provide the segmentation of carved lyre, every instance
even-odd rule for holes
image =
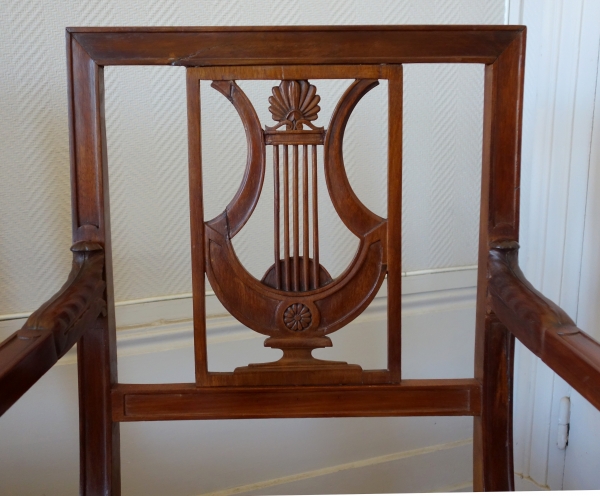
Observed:
[[[215,294],[230,313],[250,329],[267,336],[265,346],[283,350],[283,357],[275,362],[238,367],[229,383],[241,385],[262,384],[299,384],[358,383],[362,381],[362,368],[357,365],[316,359],[312,355],[313,349],[333,346],[328,334],[341,328],[359,315],[371,302],[381,285],[386,273],[387,220],[376,215],[363,205],[352,190],[346,174],[342,153],[344,131],[352,110],[363,96],[379,83],[376,79],[358,79],[351,84],[337,105],[327,130],[312,124],[318,117],[320,99],[316,87],[305,80],[284,80],[272,90],[269,109],[276,124],[263,130],[253,106],[234,80],[213,81],[212,86],[230,100],[238,112],[246,131],[248,150],[245,176],[234,198],[220,215],[205,223],[205,270]],[[248,220],[257,204],[265,177],[267,147],[272,147],[274,184],[274,262],[260,281],[248,273],[236,256],[232,240]],[[318,195],[317,173],[321,146],[327,188],[336,212],[349,230],[359,238],[359,248],[348,268],[334,279],[319,262]]]

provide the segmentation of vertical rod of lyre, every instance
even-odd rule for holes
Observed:
[[[294,245],[293,262],[293,291],[300,291],[299,284],[300,275],[299,270],[299,200],[298,196],[299,180],[298,148],[298,145],[293,145],[293,241]]]
[[[318,224],[318,206],[317,202],[318,198],[317,193],[317,146],[312,144],[312,196],[313,240],[313,286],[316,290],[319,286],[319,276],[320,272],[319,259]]]
[[[309,203],[308,178],[308,146],[303,144],[303,151],[302,155],[303,161],[303,268],[304,290],[306,291],[310,289],[309,265]]]
[[[289,251],[289,207],[289,177],[288,154],[288,146],[283,144],[283,179],[284,201],[284,282],[285,280],[284,289],[289,291],[291,286],[290,281],[290,273],[289,260],[290,256]]]
[[[274,248],[275,270],[275,286],[277,289],[281,289],[281,279],[280,256],[280,199],[279,170],[279,145],[273,145],[273,162],[274,184]]]

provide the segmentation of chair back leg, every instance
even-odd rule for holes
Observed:
[[[477,349],[482,352],[482,359],[476,362],[476,375],[482,385],[482,400],[481,415],[474,417],[474,429],[473,454],[474,472],[473,487],[474,491],[514,491],[514,483],[512,416],[514,337],[493,315],[487,314],[484,324],[483,342]]]
[[[89,330],[78,343],[78,360],[80,420],[80,496],[120,496],[120,442],[119,423],[112,421],[111,403],[110,398],[111,384],[116,381],[116,363],[109,351],[115,347],[109,345],[109,326],[107,317],[100,317],[95,328]]]

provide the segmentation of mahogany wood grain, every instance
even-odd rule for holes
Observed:
[[[102,67],[95,64],[77,41],[67,34],[67,44],[69,104],[69,122],[71,150],[70,163],[71,168],[72,216],[73,242],[84,241],[103,243],[104,216],[100,213],[103,198],[102,187],[102,165],[105,158],[102,152],[101,131],[99,127],[102,121]],[[76,84],[81,82],[89,84]]]
[[[293,173],[292,188],[292,206],[293,243],[293,291],[297,292],[301,291],[300,285],[299,240],[300,236],[299,217],[299,178],[298,145],[292,145],[292,169]]]
[[[270,145],[276,145],[280,144],[291,145],[323,145],[324,141],[325,133],[321,131],[309,132],[304,131],[300,132],[288,131],[290,132],[265,131],[265,144]]]
[[[388,216],[389,233],[387,241],[387,282],[388,298],[387,323],[388,327],[387,336],[388,367],[392,382],[398,382],[401,378],[401,281],[402,271],[401,240],[402,226],[402,175],[403,113],[403,70],[401,65],[388,65],[385,70],[385,74],[388,78]]]
[[[97,319],[96,325],[79,340],[77,349],[79,386],[80,432],[80,494],[98,495],[103,494],[120,495],[120,447],[119,424],[113,421],[110,414],[111,405],[110,388],[118,381],[114,376],[116,369],[116,359],[111,359],[106,330],[109,326],[108,317]]]
[[[103,276],[105,283],[106,316],[100,316],[78,343],[79,404],[80,426],[80,495],[107,495],[118,496],[120,492],[120,469],[119,424],[112,422],[110,414],[110,388],[117,380],[116,351],[116,333],[112,270],[112,258],[107,156],[104,111],[104,68],[96,63],[74,38],[67,31],[67,46],[71,159],[71,173],[74,185],[72,201],[73,229],[73,241],[97,242],[103,248],[105,260]]]
[[[58,361],[54,337],[51,331],[43,330],[25,340],[19,338],[17,331],[0,343],[0,415],[4,413]]]
[[[290,27],[195,27],[84,28],[78,27],[68,28],[68,32],[77,40],[98,65],[171,65],[195,66],[333,64],[468,63],[493,63],[523,30],[521,26],[308,26]]]
[[[600,409],[600,344],[576,326],[570,317],[560,308],[542,295],[527,281],[518,265],[518,244],[514,242],[497,244],[489,253],[491,275],[490,282],[490,291],[492,307],[499,318],[518,339],[543,361],[597,408]]]
[[[482,414],[474,419],[474,490],[505,491],[514,489],[514,474],[512,454],[512,397],[511,393],[512,369],[512,344],[504,328],[496,325],[497,320],[490,305],[488,294],[489,273],[488,254],[492,244],[501,239],[518,239],[521,124],[525,55],[525,34],[523,30],[493,63],[485,66],[484,84],[483,163],[482,175],[481,202],[475,346],[475,378],[482,382]],[[491,453],[498,454],[495,459]]]
[[[281,279],[280,246],[280,196],[280,188],[279,179],[280,175],[279,166],[279,146],[275,145],[273,148],[273,166],[274,188],[274,258],[275,280],[275,289],[281,289]]]
[[[379,84],[378,80],[360,79],[352,83],[340,100],[331,119],[331,123],[327,131],[325,142],[325,174],[328,191],[337,214],[349,230],[360,237],[385,222],[382,218],[372,212],[358,199],[349,182],[343,160],[343,140],[346,124],[351,113],[362,97],[373,88]]]
[[[303,285],[302,289],[305,291],[311,290],[309,271],[309,201],[308,180],[308,146],[303,144],[302,153],[302,182],[303,186],[302,187],[303,237]]]
[[[320,287],[319,262],[319,242],[318,219],[318,171],[317,166],[318,162],[316,145],[312,145],[311,149],[312,169],[312,206],[313,246],[313,260],[312,271],[313,289],[317,289]]]
[[[206,328],[205,287],[205,268],[204,264],[205,252],[205,237],[202,225],[204,221],[202,171],[200,92],[200,81],[187,73],[186,82],[187,99],[188,141],[189,182],[190,212],[191,254],[192,289],[193,293],[193,311],[195,372],[195,380],[198,385],[208,385],[208,362],[206,336]]]
[[[104,255],[99,244],[80,242],[73,245],[73,266],[67,281],[60,290],[29,317],[22,329],[16,332],[0,344],[0,416],[6,411],[70,349],[90,327],[101,312],[106,310],[104,295],[105,283],[102,277],[104,262]]]
[[[238,190],[221,215],[210,221],[210,225],[219,232],[227,231],[227,235],[233,238],[244,226],[252,214],[257,204],[263,185],[265,173],[265,150],[263,144],[263,135],[258,117],[249,99],[235,81],[214,81],[210,86],[218,91],[232,103],[244,125],[248,145],[246,166],[244,176]],[[198,119],[199,108],[191,109],[188,104],[188,112]],[[202,148],[199,143],[197,148]]]
[[[106,303],[104,299],[105,281],[103,280],[104,254],[101,246],[96,243],[79,242],[72,245],[73,258],[72,269],[67,281],[60,290],[29,317],[24,326],[17,334],[19,339],[26,341],[44,331],[50,331],[54,338],[57,357],[61,356],[76,343],[81,336],[81,321],[89,322],[94,320],[102,312],[106,312]],[[72,332],[75,328],[77,332]]]
[[[290,260],[290,251],[289,204],[289,154],[287,145],[283,145],[283,178],[284,200],[284,279],[285,283],[284,288],[288,291],[292,289],[291,281]]]
[[[187,69],[196,78],[208,80],[295,80],[334,79],[380,79],[387,66],[378,64],[344,65],[306,65],[285,65],[235,66],[217,66],[191,67]]]
[[[484,340],[486,357],[483,364],[482,381],[482,408],[481,415],[474,418],[474,444],[475,454],[478,458],[474,464],[474,478],[484,485],[484,491],[502,487],[506,490],[514,490],[512,418],[512,386],[514,347],[514,336],[508,332],[505,326],[496,320],[494,315],[488,314],[485,324],[486,336]]]
[[[472,379],[449,379],[445,380],[407,380],[395,385],[356,386],[254,387],[240,387],[198,388],[192,384],[141,385],[123,384],[113,389],[113,420],[118,421],[205,419],[226,418],[286,418],[309,417],[359,417],[382,416],[445,415],[478,415],[480,410],[480,384]]]

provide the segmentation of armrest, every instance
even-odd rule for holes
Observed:
[[[104,296],[105,283],[103,279],[104,254],[101,246],[94,243],[80,242],[73,245],[73,266],[67,281],[57,293],[30,316],[22,329],[16,332],[0,344],[0,416],[10,407],[76,343],[82,335],[95,321],[100,313],[104,312],[106,307]]]
[[[518,245],[515,241],[499,244],[489,251],[489,268],[490,272],[489,289],[492,308],[502,323],[528,348],[596,407],[600,410],[600,344],[577,327],[567,314],[559,307],[539,293],[526,279],[518,265]]]

